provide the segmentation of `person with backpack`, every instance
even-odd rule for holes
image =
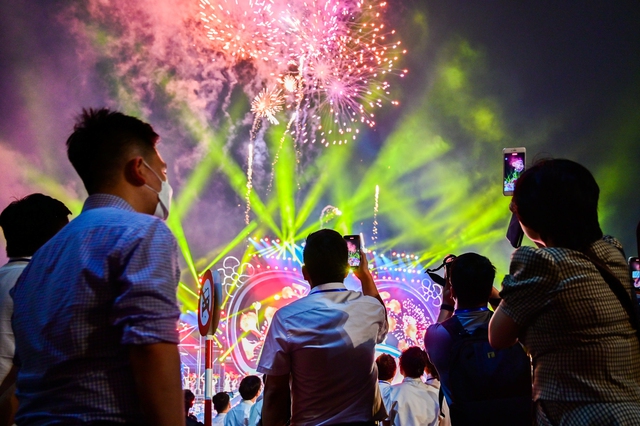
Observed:
[[[491,296],[498,292],[492,288],[496,269],[487,258],[475,253],[467,253],[460,256],[448,256],[445,271],[445,282],[439,322],[430,326],[425,335],[425,348],[429,358],[436,368],[441,380],[441,392],[449,406],[452,426],[477,425],[507,426],[530,425],[532,421],[531,412],[531,370],[530,359],[521,345],[514,345],[499,351],[492,348],[488,340],[488,326],[493,314],[487,306]]]

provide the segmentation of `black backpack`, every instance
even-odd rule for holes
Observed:
[[[466,331],[457,317],[453,316],[441,324],[448,331],[452,339],[451,356],[449,366],[449,386],[452,401],[449,407],[452,426],[477,425],[505,426],[532,425],[532,398],[531,365],[530,359],[520,344],[497,351],[491,347],[488,340],[488,322],[475,329],[471,334]]]

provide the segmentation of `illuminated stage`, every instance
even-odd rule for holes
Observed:
[[[265,238],[258,241],[250,240],[256,250],[245,263],[233,256],[225,257],[218,270],[222,279],[223,303],[220,323],[215,338],[214,391],[235,391],[242,376],[254,374],[263,341],[274,313],[280,308],[308,294],[309,284],[301,277],[302,246],[285,244]],[[377,346],[377,352],[399,355],[402,350],[410,346],[421,346],[425,330],[437,317],[441,300],[442,288],[431,281],[414,254],[391,251],[386,253],[369,252],[370,267],[378,288],[387,307],[389,323],[389,332],[385,341]],[[184,387],[190,387],[198,396],[203,390],[203,340],[199,336],[195,313],[189,312],[181,317],[181,351]],[[359,280],[350,274],[345,281],[346,288],[360,290]]]

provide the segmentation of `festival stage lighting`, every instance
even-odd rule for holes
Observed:
[[[285,256],[261,255],[267,253],[281,253],[284,248],[274,239],[263,237],[256,256],[247,257],[246,263],[232,256],[226,258],[218,270],[222,277],[225,303],[219,329],[216,335],[216,343],[221,359],[225,360],[225,375],[232,377],[248,374],[254,374],[263,341],[274,313],[281,307],[309,294],[309,286],[298,271],[301,265],[302,247],[296,243],[287,248],[290,254]],[[423,346],[422,337],[426,328],[435,321],[441,299],[442,288],[419,273],[423,268],[416,259],[411,260],[407,257],[396,256],[392,260],[383,253],[370,253],[373,257],[369,264],[381,295],[388,309],[390,328],[387,339],[377,347],[378,352],[397,353],[410,346]],[[360,282],[350,274],[344,282],[348,289],[360,290]],[[182,360],[194,360],[199,357],[193,352],[198,346],[186,346],[181,349],[190,353]],[[189,365],[190,370],[194,370],[196,366]]]

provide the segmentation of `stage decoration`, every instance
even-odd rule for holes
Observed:
[[[218,270],[223,284],[224,299],[219,329],[215,336],[215,348],[214,374],[217,391],[233,388],[234,380],[246,374],[255,374],[263,342],[274,314],[280,308],[307,295],[310,289],[301,272],[302,256],[302,246],[264,238],[259,239],[249,238],[254,251],[247,261],[231,256],[226,257]],[[379,353],[388,353],[398,356],[402,350],[410,346],[423,346],[423,339],[426,328],[436,320],[442,289],[425,276],[417,255],[393,252],[383,253],[369,252],[371,270],[388,312],[389,332],[385,341],[376,348]],[[191,354],[197,345],[182,345],[181,350],[190,354],[182,358],[189,371],[195,371],[198,354]],[[359,281],[351,275],[344,281],[348,289],[360,290]],[[187,382],[192,386],[200,384],[199,380],[191,379]]]

